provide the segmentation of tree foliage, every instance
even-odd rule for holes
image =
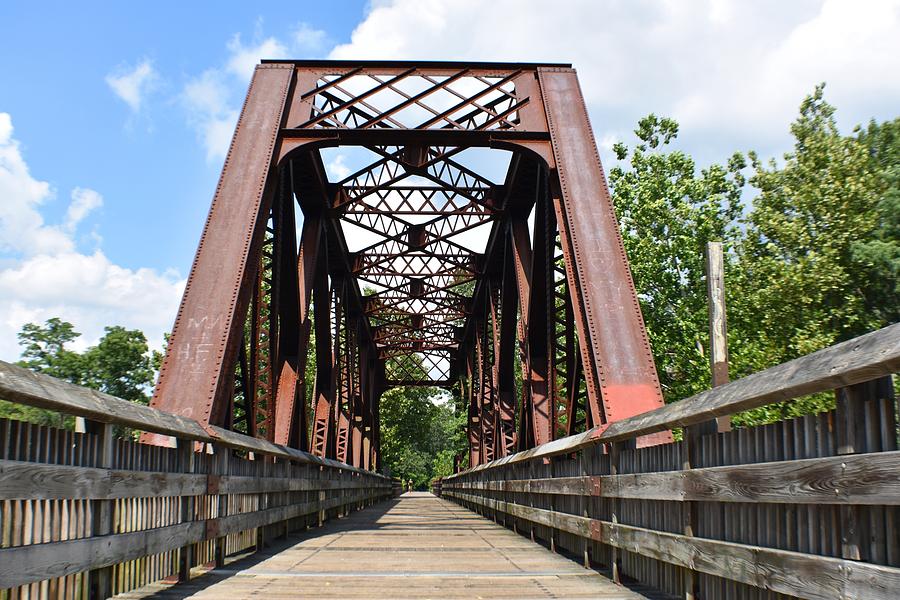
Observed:
[[[391,388],[383,394],[380,401],[381,447],[383,464],[390,470],[392,476],[401,478],[405,481],[411,480],[417,489],[425,489],[433,478],[452,474],[454,456],[464,451],[466,447],[464,432],[465,415],[443,400],[437,389],[424,387]]]
[[[80,353],[70,348],[70,344],[80,336],[72,324],[55,317],[42,324],[26,323],[18,335],[23,351],[19,365],[75,384],[99,390],[124,399],[144,404],[148,404],[148,393],[154,377],[154,370],[146,336],[140,330],[132,330],[119,326],[109,326],[97,344]],[[68,426],[70,421],[50,411],[0,401],[0,417],[16,418],[47,425]]]
[[[746,163],[740,155],[733,156],[726,166],[714,165],[698,171],[694,160],[684,152],[669,150],[668,145],[677,138],[678,126],[673,120],[650,115],[639,122],[636,132],[639,142],[630,150],[622,143],[615,144],[614,150],[619,161],[628,160],[627,166],[617,166],[610,170],[610,181],[615,191],[615,206],[647,329],[664,392],[669,398],[684,398],[707,387],[709,369],[704,347],[707,339],[707,306],[704,259],[704,250],[708,241],[721,239],[730,250],[739,242],[740,234],[737,221],[741,213],[741,191],[745,182],[741,172]]]
[[[651,115],[641,120],[635,132],[639,141],[631,151],[622,143],[614,147],[618,160],[627,162],[609,171],[614,200],[654,354],[667,401],[678,401],[709,386],[709,365],[702,346],[708,337],[704,250],[708,240],[721,240],[725,243],[729,350],[732,376],[744,376],[899,320],[900,312],[900,119],[857,129],[852,136],[841,135],[834,119],[835,108],[825,101],[823,84],[802,102],[798,118],[790,127],[795,147],[781,162],[761,160],[755,152],[748,153],[751,175],[745,180],[748,161],[740,154],[733,155],[724,166],[714,164],[699,171],[691,157],[671,147],[678,134],[677,122]],[[831,395],[819,395],[737,416],[738,424],[751,424],[828,409],[832,402]]]

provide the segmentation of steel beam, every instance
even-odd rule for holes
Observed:
[[[579,84],[574,69],[556,68],[538,68],[538,75],[549,127],[558,184],[554,188],[561,229],[566,232],[566,265],[571,269],[571,283],[578,300],[573,306],[579,323],[579,342],[594,423],[613,422],[660,407],[663,401],[657,374],[620,233]]]
[[[233,390],[234,368],[255,272],[255,251],[260,245],[276,180],[274,176],[276,144],[295,70],[285,64],[258,65],[254,73],[229,151],[172,331],[151,406],[171,413],[196,419],[202,423],[220,424],[225,421]],[[169,442],[152,434],[145,434],[142,440],[163,444]]]

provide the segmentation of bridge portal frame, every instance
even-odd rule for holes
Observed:
[[[380,468],[378,400],[384,389],[399,385],[455,386],[468,403],[471,466],[662,406],[662,395],[621,237],[575,70],[560,64],[302,61],[263,61],[255,70],[213,200],[170,339],[151,406],[210,425],[222,426],[367,468]],[[440,294],[459,300],[457,321],[436,323],[423,314],[407,314],[399,327],[372,316],[372,299],[362,295],[357,277],[368,253],[350,254],[340,221],[357,195],[389,188],[383,181],[386,164],[429,178],[451,194],[475,196],[467,184],[481,182],[476,173],[451,160],[461,149],[478,147],[513,151],[505,184],[487,186],[478,200],[493,223],[484,253],[464,257],[460,264],[475,285],[470,298],[457,298],[450,286],[427,287],[428,277],[408,277],[395,290],[406,303]],[[359,172],[354,186],[329,183],[318,149],[346,145],[363,146],[382,155],[378,171]],[[407,223],[389,237],[392,258],[416,248],[430,255],[452,245],[449,236],[465,226],[465,211],[451,211],[458,229],[441,234]],[[398,377],[385,367],[395,352],[443,352],[442,377]],[[316,339],[315,382],[305,381],[310,332]],[[298,247],[294,226],[296,197],[305,218]],[[373,224],[390,224],[390,216],[365,205]],[[522,393],[516,398],[515,353],[521,360]],[[375,105],[375,97],[386,92],[399,97],[392,105]],[[405,121],[411,109],[433,113],[423,121]],[[449,107],[435,108],[435,96],[455,95]],[[426,87],[413,93],[400,84],[414,79]],[[305,410],[306,385],[312,384],[312,415]],[[534,211],[535,226],[529,231],[528,217]],[[144,441],[166,443],[148,433]],[[362,77],[370,87],[352,87]]]

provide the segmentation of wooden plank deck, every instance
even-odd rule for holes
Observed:
[[[514,599],[545,598],[641,599],[647,597],[614,584],[609,579],[465,509],[427,493],[412,492],[297,535],[278,545],[181,584],[156,584],[116,597],[122,600],[209,598],[223,600],[262,597],[271,600],[283,598],[450,598]]]

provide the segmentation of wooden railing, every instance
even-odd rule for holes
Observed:
[[[52,410],[89,419],[86,434],[0,419],[0,598],[104,598],[168,577],[189,578],[192,567],[207,564],[222,565],[228,555],[262,547],[267,539],[312,526],[392,495],[390,478],[217,427],[202,427],[200,423],[56,380],[0,361],[0,399]],[[115,425],[172,436],[172,447],[150,446],[112,436]]]
[[[782,598],[896,600],[900,595],[900,458],[898,447],[897,416],[891,374],[900,371],[900,325],[895,325],[702,393],[678,403],[476,467],[441,481],[442,495],[532,537],[610,571],[615,580],[631,579],[684,599]],[[715,418],[808,394],[836,390],[836,410],[728,433],[704,433],[706,424]],[[683,441],[636,449],[636,437],[683,426]]]

